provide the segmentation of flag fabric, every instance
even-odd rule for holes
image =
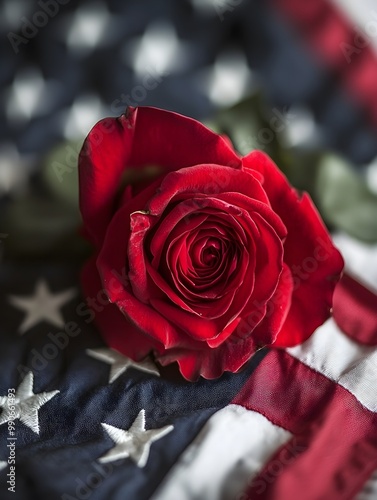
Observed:
[[[348,91],[367,113],[375,128],[377,124],[377,105],[374,94],[377,83],[377,70],[376,57],[377,45],[376,41],[377,33],[377,10],[372,1],[364,0],[357,5],[348,0],[319,0],[314,4],[301,2],[297,0],[274,0],[276,7],[301,35],[307,44],[322,60],[329,69],[339,80],[344,89]]]
[[[346,274],[336,290],[333,316],[305,344],[285,350],[260,350],[239,374],[225,374],[217,381],[185,382],[174,369],[157,367],[151,359],[138,364],[105,347],[94,326],[95,311],[105,307],[100,297],[81,297],[79,286],[79,268],[68,262],[5,262],[0,271],[0,499],[40,500],[107,499],[200,500],[292,499],[315,500],[352,499],[373,500],[377,497],[377,249],[338,233],[334,239],[346,258]],[[7,63],[0,68],[0,78],[7,104],[0,112],[4,142],[1,146],[5,184],[0,186],[0,194],[18,192],[28,185],[27,175],[41,163],[29,164],[31,154],[38,158],[55,143],[80,138],[99,117],[120,113],[119,100],[145,76],[150,60],[146,47],[161,41],[161,33],[153,21],[162,8],[165,21],[165,46],[184,64],[175,66],[164,57],[165,71],[158,85],[136,104],[155,105],[201,118],[209,117],[223,105],[221,78],[235,70],[227,66],[222,49],[236,46],[241,62],[236,71],[245,76],[236,98],[244,98],[255,75],[268,102],[281,110],[293,108],[291,126],[303,134],[306,125],[296,121],[297,108],[304,107],[315,124],[318,146],[337,150],[357,165],[367,164],[376,157],[377,10],[372,0],[321,0],[313,3],[291,0],[208,2],[186,1],[181,14],[175,1],[143,1],[137,8],[116,0],[96,3],[95,15],[89,19],[97,28],[97,40],[77,37],[89,13],[73,2],[63,6],[55,17],[21,48],[17,59],[12,58],[9,45],[0,49]],[[10,1],[1,6],[1,31],[5,41],[9,28],[2,21],[11,16]],[[19,13],[33,19],[32,3],[11,1],[23,6]],[[97,64],[101,69],[101,78],[92,78]],[[35,249],[39,241],[22,243]],[[19,32],[18,19],[10,31]],[[0,239],[9,237],[1,227]],[[264,142],[252,145],[263,149]]]
[[[271,106],[281,110],[304,107],[319,127],[321,145],[338,151],[357,164],[369,163],[377,156],[374,88],[376,82],[377,62],[376,9],[373,0],[323,0],[316,2],[300,2],[296,0],[205,0],[183,0],[178,7],[174,0],[141,0],[136,5],[118,0],[97,0],[93,8],[73,2],[39,1],[55,15],[50,15],[38,4],[21,0],[6,0],[0,6],[1,53],[4,63],[0,68],[0,82],[5,105],[0,109],[1,151],[7,162],[21,164],[9,174],[7,165],[2,166],[8,175],[0,192],[19,191],[25,185],[25,175],[39,166],[38,160],[54,145],[84,137],[96,120],[109,115],[119,115],[127,105],[149,105],[173,110],[201,120],[212,117],[217,110],[238,102],[259,87]],[[151,78],[151,87],[132,94],[135,87],[142,85],[145,77]],[[49,21],[39,29],[33,21],[41,13]],[[153,72],[160,63],[163,72]]]
[[[185,382],[173,369],[159,369],[151,360],[135,363],[103,345],[93,325],[93,309],[103,307],[96,297],[81,298],[78,288],[77,270],[66,265],[8,266],[2,269],[0,278],[2,285],[0,415],[0,498],[41,499],[152,499],[156,500],[227,499],[347,499],[372,500],[377,487],[375,472],[377,468],[377,316],[360,315],[360,286],[364,291],[366,308],[377,298],[367,282],[377,270],[377,260],[368,258],[372,249],[340,234],[335,240],[347,258],[347,272],[360,271],[348,286],[338,288],[334,307],[348,306],[348,323],[342,330],[334,319],[327,320],[305,344],[284,350],[261,350],[239,374],[226,374],[216,381]],[[354,337],[355,324],[362,335]]]

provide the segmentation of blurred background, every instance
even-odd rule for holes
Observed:
[[[79,216],[77,206],[77,155],[84,138],[93,125],[102,117],[120,115],[128,105],[152,105],[185,114],[206,122],[211,127],[230,136],[236,148],[243,154],[253,149],[262,149],[271,155],[297,188],[309,190],[330,229],[343,231],[363,242],[377,242],[377,7],[372,0],[309,0],[145,0],[131,1],[117,0],[82,2],[71,0],[3,0],[0,5],[1,56],[0,81],[0,248],[3,259],[54,258],[81,258],[86,249],[78,236]]]
[[[207,390],[212,411],[230,393],[226,385],[198,385],[199,393],[183,391],[185,402],[177,396],[177,385],[170,385],[166,370],[158,386],[148,380],[142,393],[138,371],[103,391],[110,367],[87,356],[87,350],[105,347],[96,329],[80,312],[86,304],[80,292],[79,272],[91,250],[80,235],[80,216],[78,208],[77,156],[84,139],[95,123],[103,117],[120,115],[130,106],[157,106],[199,119],[216,131],[227,134],[241,155],[257,148],[269,153],[297,189],[309,191],[345,257],[347,270],[377,293],[377,0],[61,0],[0,0],[0,396],[5,395],[27,372],[35,373],[34,393],[61,389],[63,398],[51,401],[51,413],[41,414],[42,438],[31,436],[31,430],[17,424],[17,488],[21,498],[54,499],[59,487],[72,494],[79,479],[93,477],[94,451],[99,441],[99,413],[125,419],[139,401],[154,407],[147,425],[158,429],[178,414],[177,425],[191,426],[191,415],[198,419],[192,429],[199,429],[207,415]],[[339,356],[334,373],[343,366],[356,393],[373,402],[376,366],[367,348],[351,348],[353,365],[348,366],[346,338],[328,344]],[[346,300],[339,314],[362,338],[364,325],[376,343],[376,297],[368,298],[356,288],[349,297],[361,297],[359,307]],[[355,464],[362,479],[370,454],[362,456],[365,444],[352,441],[353,465],[337,473],[334,484],[344,491]],[[316,416],[330,415],[332,423],[347,413],[323,402],[313,411]],[[157,484],[152,474],[128,469],[136,482],[154,488]],[[72,321],[83,331],[63,346],[51,339],[63,337]],[[99,496],[109,498],[116,488],[111,480]],[[112,478],[124,486],[124,471],[121,467]],[[0,469],[5,466],[5,449],[0,455]],[[373,432],[365,430],[370,450]],[[246,461],[237,463],[238,468],[247,470]],[[164,450],[162,462],[169,463]],[[313,288],[313,304],[318,290]]]

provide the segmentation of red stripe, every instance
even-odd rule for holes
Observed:
[[[304,365],[283,351],[270,351],[258,367],[233,402],[260,413],[274,423],[290,431],[294,436],[293,440],[281,449],[267,464],[240,499],[271,499],[288,500],[303,498],[307,500],[317,500],[324,499],[339,500],[352,498],[361,488],[377,465],[377,414],[366,409],[345,389]]]
[[[377,124],[377,101],[376,97],[377,81],[377,59],[369,45],[362,48],[358,38],[358,33],[355,29],[337,8],[328,0],[315,0],[306,2],[301,0],[272,0],[274,3],[295,26],[313,49],[317,52],[322,60],[337,72],[347,88],[365,109],[376,126]],[[343,52],[350,50],[348,59]],[[370,41],[367,35],[365,39]]]
[[[377,345],[377,296],[371,291],[366,288],[360,283],[348,275],[344,275],[335,290],[333,301],[333,307],[334,311],[333,316],[340,329],[354,340],[360,343],[371,346]]]

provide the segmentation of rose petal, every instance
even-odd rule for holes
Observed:
[[[153,256],[152,265],[156,268],[158,268],[160,262],[161,256],[165,249],[165,245],[168,238],[171,240],[182,235],[184,233],[188,233],[193,231],[207,219],[207,214],[198,214],[194,217],[186,217],[193,212],[193,208],[186,208],[180,204],[178,209],[171,212],[162,220],[152,238],[150,245],[150,250]],[[184,218],[183,228],[182,225],[178,228],[178,223]]]
[[[99,266],[103,261],[113,270],[121,274],[129,274],[129,267],[127,257],[128,244],[130,237],[131,229],[130,224],[131,214],[145,206],[146,201],[150,198],[152,192],[154,192],[158,183],[155,183],[135,197],[128,203],[122,206],[114,215],[108,227],[106,237],[99,255]],[[118,298],[118,294],[111,294],[111,300],[115,303]],[[140,280],[142,277],[142,272],[139,268],[140,274]]]
[[[222,193],[215,197],[228,203],[239,207],[250,213],[258,213],[268,224],[274,228],[280,239],[284,239],[287,235],[287,229],[280,216],[271,209],[270,205],[255,199],[252,199],[240,193]]]
[[[269,202],[265,192],[258,180],[246,171],[212,164],[201,164],[169,173],[163,180],[157,194],[149,201],[148,208],[151,214],[160,216],[171,201],[189,193],[196,195],[196,193],[206,194],[209,200],[218,197],[215,195],[226,192],[238,192],[268,204]],[[206,206],[206,197],[203,202],[202,209]]]
[[[237,317],[230,323],[227,326],[216,338],[208,340],[207,343],[208,346],[213,349],[218,347],[231,335],[232,335],[241,321],[241,317]]]
[[[128,253],[129,277],[132,289],[135,296],[144,303],[148,303],[150,292],[150,287],[148,287],[148,282],[149,282],[146,269],[146,257],[144,249],[144,239],[151,226],[151,219],[147,214],[137,213],[133,212],[130,216],[130,227],[131,229],[128,244]]]
[[[123,287],[114,286],[117,282],[119,274],[128,274],[128,265],[125,257],[126,253],[125,249],[129,235],[129,230],[124,223],[124,216],[134,207],[124,206],[115,214],[108,228],[105,241],[97,259],[97,267],[104,287],[107,291],[111,301],[116,303],[129,318],[132,323],[143,331],[162,343],[167,347],[176,345],[181,342],[179,333],[169,321],[165,320],[159,313],[149,306],[143,303],[134,296],[130,284],[123,284]],[[140,198],[147,195],[141,193]]]
[[[154,308],[159,311],[175,325],[193,339],[202,341],[216,337],[220,332],[216,325],[213,321],[198,317],[197,315],[190,314],[183,310],[162,300],[156,299],[151,299],[151,303]]]
[[[95,322],[101,332],[103,337],[108,345],[135,360],[141,360],[152,351],[163,353],[165,350],[163,344],[144,334],[137,328],[124,316],[116,305],[109,302],[106,306],[97,301],[98,306],[95,311]],[[103,287],[96,266],[96,258],[91,258],[84,266],[81,273],[81,279],[85,296],[95,299],[103,289]]]
[[[206,345],[200,351],[176,348],[161,354],[156,353],[156,359],[164,366],[176,361],[183,376],[190,381],[196,381],[201,376],[207,379],[214,379],[219,377],[226,371],[235,372],[239,371],[242,367],[259,348],[251,336],[247,339],[233,343],[226,341],[218,348],[213,349]]]
[[[344,264],[340,253],[333,245],[326,228],[309,196],[305,194],[300,198],[295,190],[289,184],[287,180],[268,156],[259,151],[254,151],[243,159],[243,168],[258,170],[264,177],[263,186],[270,200],[272,209],[278,213],[287,228],[288,233],[284,246],[284,260],[291,269],[295,283],[291,307],[285,323],[274,345],[279,346],[295,345],[304,341],[329,317],[331,311],[333,290],[340,276]]]
[[[213,340],[207,341],[207,346],[199,351],[176,348],[155,356],[163,366],[177,360],[182,376],[191,381],[195,381],[201,376],[208,379],[219,378],[225,371],[236,372],[264,345],[268,338],[272,343],[279,331],[289,309],[290,301],[293,285],[289,270],[286,266],[281,276],[275,294],[271,300],[274,305],[272,310],[271,304],[262,314],[266,314],[260,326],[256,328],[251,335],[238,330],[241,324],[238,320],[230,326],[230,331],[226,331]]]
[[[279,282],[274,294],[268,302],[266,308],[265,315],[261,323],[253,330],[252,335],[259,346],[271,345],[274,344],[279,335],[289,313],[292,302],[293,286],[293,279],[290,271],[287,265],[284,265],[284,269],[279,279]]]
[[[117,118],[107,118],[97,123],[87,137],[79,157],[80,195],[80,206],[86,231],[92,242],[98,246],[102,241],[108,225],[116,207],[117,199],[116,195],[121,183],[122,176],[128,167],[140,167],[151,164],[161,166],[167,171],[202,163],[212,163],[240,168],[241,162],[238,156],[225,140],[195,120],[175,113],[148,107],[140,107],[135,109],[130,107],[125,114]]]
[[[250,215],[260,231],[260,236],[256,243],[256,262],[255,267],[256,271],[255,283],[253,295],[253,300],[260,301],[265,301],[269,299],[275,291],[278,283],[278,279],[282,271],[284,254],[283,246],[282,242],[273,227],[262,217],[257,212]]]
[[[96,301],[99,305],[94,313],[95,315],[95,322],[107,344],[111,347],[137,361],[142,359],[152,351],[156,354],[161,354],[165,352],[164,339],[161,342],[142,331],[131,322],[127,314],[123,314],[118,304],[107,303],[100,311],[102,301]],[[81,273],[81,279],[84,293],[86,297],[96,298],[104,289],[101,279],[96,266],[96,258],[92,257],[84,266]],[[195,351],[200,349],[202,344],[180,332],[179,342],[172,346]],[[89,307],[83,311],[79,311],[83,314],[88,314]],[[117,285],[121,288],[121,282]],[[103,301],[103,293],[101,296]]]

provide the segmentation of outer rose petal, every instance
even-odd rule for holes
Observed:
[[[135,360],[140,360],[147,356],[152,350],[163,354],[164,350],[164,345],[144,334],[137,328],[133,324],[129,322],[116,305],[110,303],[103,306],[103,310],[95,312],[95,321],[101,332],[102,336],[109,346],[125,354]],[[95,298],[99,292],[103,287],[95,263],[95,258],[91,258],[85,265],[81,273],[81,279],[85,296]]]
[[[148,107],[130,108],[118,118],[107,118],[97,123],[87,137],[79,157],[80,195],[80,206],[84,223],[88,236],[95,245],[100,245],[115,209],[117,200],[117,195],[123,173],[130,167],[140,167],[153,164],[164,168],[166,172],[201,163],[211,163],[238,168],[242,165],[240,159],[225,140],[197,121],[175,113]]]
[[[231,192],[241,193],[263,202],[269,206],[269,201],[264,190],[257,179],[244,170],[236,170],[233,168],[211,164],[201,164],[190,168],[184,168],[170,173],[164,178],[158,191],[148,204],[148,209],[152,215],[160,215],[167,206],[178,197],[190,193],[204,193],[215,198],[217,194]]]
[[[165,351],[162,355],[156,354],[156,360],[165,366],[173,362],[178,362],[179,368],[181,373],[187,380],[196,381],[201,376],[207,379],[214,379],[220,377],[225,371],[236,372],[244,365],[259,348],[258,344],[252,336],[242,340],[237,339],[234,343],[231,337],[218,348],[211,348],[203,344],[203,348],[199,350],[182,349],[178,348]]]
[[[121,249],[125,247],[127,242],[127,231],[120,232],[126,211],[124,206],[115,215],[110,224],[107,232],[105,244],[101,250],[97,259],[97,266],[104,288],[107,292],[111,301],[115,303],[128,316],[135,326],[139,328],[148,335],[162,343],[167,347],[175,346],[180,343],[181,339],[176,329],[156,311],[148,305],[143,303],[135,297],[130,286],[115,287],[114,282],[117,286],[116,274],[122,274],[125,258],[125,253],[122,260],[122,256]]]
[[[288,266],[284,265],[284,269],[279,280],[278,286],[273,296],[267,304],[265,317],[263,319],[260,324],[258,324],[252,334],[255,340],[260,346],[271,345],[275,345],[276,340],[278,337],[289,313],[292,300],[293,286],[293,280],[290,272]]]
[[[254,151],[243,158],[243,168],[257,170],[263,175],[264,179],[262,184],[269,198],[273,210],[280,216],[288,231],[284,247],[284,260],[291,270],[294,280],[294,289],[291,307],[286,320],[276,340],[273,345],[283,347],[295,345],[304,342],[329,316],[331,311],[333,291],[342,271],[344,263],[341,255],[332,243],[327,230],[309,196],[305,193],[300,199],[295,189],[290,186],[286,178],[267,155],[259,151]],[[309,273],[306,269],[312,269]]]

